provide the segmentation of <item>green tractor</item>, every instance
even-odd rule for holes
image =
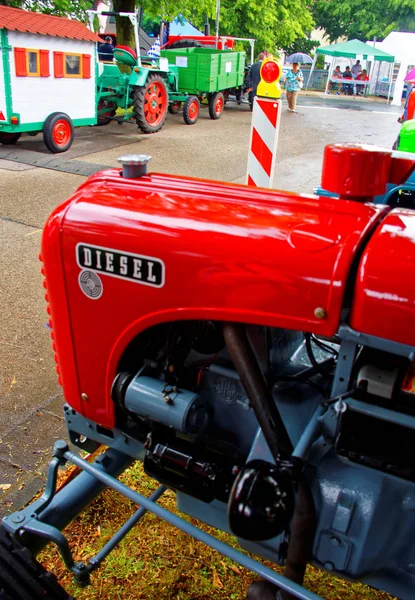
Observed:
[[[159,130],[164,123],[169,102],[169,95],[168,88],[174,85],[174,74],[169,70],[168,61],[153,58],[148,56],[142,57],[133,49],[126,46],[117,46],[114,50],[114,58],[116,62],[97,62],[97,101],[98,125],[104,125],[116,118],[119,122],[130,121],[132,114],[128,109],[133,108],[134,117],[139,128],[145,133],[153,133]],[[112,11],[92,11],[88,11],[91,28],[93,27],[94,18],[98,15],[113,16],[120,16],[128,18],[133,25],[136,49],[140,49],[140,42],[138,30],[139,16],[135,13],[119,13]],[[118,108],[124,109],[124,115],[115,117]]]
[[[130,121],[132,117],[130,109],[132,107],[135,121],[143,133],[154,133],[162,128],[168,111],[173,114],[183,108],[183,118],[186,124],[194,124],[199,116],[200,100],[207,98],[209,105],[209,114],[212,119],[219,119],[225,103],[223,91],[242,85],[244,77],[245,52],[221,51],[200,47],[161,51],[161,57],[140,56],[131,48],[124,46],[116,46],[114,50],[115,63],[107,62],[98,62],[98,84],[97,93],[98,125],[104,125],[115,119],[119,121]],[[141,48],[138,30],[138,16],[134,13],[121,13],[97,11],[88,11],[91,23],[97,14],[128,17],[133,24],[136,48]],[[124,109],[124,116],[115,117],[118,108]]]
[[[138,126],[144,133],[153,133],[159,130],[164,124],[169,103],[169,89],[175,85],[173,73],[169,71],[167,66],[153,64],[157,61],[148,58],[146,64],[132,49],[117,46],[114,51],[114,57],[116,62],[131,68],[126,72],[121,72],[117,63],[102,63],[103,69],[98,79],[98,91],[97,95],[98,109],[98,125],[104,125],[114,118],[118,108],[125,109],[123,116],[117,118],[120,122],[130,120],[132,116],[127,110],[133,107],[133,115]]]

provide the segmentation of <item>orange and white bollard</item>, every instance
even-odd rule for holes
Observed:
[[[265,59],[261,67],[261,80],[258,86],[257,95],[254,99],[251,126],[251,131],[247,170],[247,184],[256,187],[272,187],[276,153],[278,140],[281,111],[280,89],[279,82],[281,74],[281,67],[275,59]]]

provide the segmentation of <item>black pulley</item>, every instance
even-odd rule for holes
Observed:
[[[259,541],[270,539],[278,535],[287,528],[292,518],[294,509],[294,493],[291,475],[284,469],[262,460],[253,460],[246,464],[235,480],[230,496],[228,506],[228,515],[230,528],[236,536],[246,540]]]

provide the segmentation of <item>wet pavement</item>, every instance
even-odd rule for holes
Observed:
[[[52,155],[47,152],[40,135],[34,137],[22,136],[16,146],[0,146],[0,270],[1,274],[0,299],[2,310],[0,314],[1,341],[0,348],[0,512],[14,509],[31,498],[43,483],[45,467],[53,441],[65,435],[62,416],[63,399],[57,382],[50,342],[38,256],[43,225],[51,211],[70,196],[89,174],[108,166],[118,166],[117,159],[121,154],[142,153],[153,155],[150,170],[244,183],[245,179],[251,116],[248,105],[239,106],[229,103],[220,120],[209,120],[207,108],[203,108],[198,122],[192,126],[185,125],[180,114],[168,116],[164,128],[155,135],[143,136],[134,125],[112,123],[108,126],[76,129],[75,143],[68,152],[60,155]],[[325,144],[335,142],[361,142],[391,147],[399,131],[399,108],[357,98],[328,97],[301,95],[297,114],[289,114],[284,100],[274,181],[274,187],[309,194],[320,181],[322,156]]]

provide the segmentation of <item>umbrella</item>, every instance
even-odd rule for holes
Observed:
[[[288,56],[285,60],[286,62],[291,63],[313,63],[313,60],[308,54],[300,52],[298,52]]]
[[[409,71],[404,80],[405,81],[414,81],[415,79],[415,68],[414,68]]]

